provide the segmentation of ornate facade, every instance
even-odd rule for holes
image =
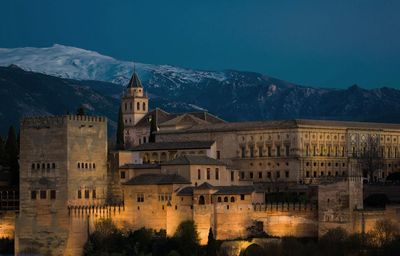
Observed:
[[[132,77],[120,104],[123,115],[125,150],[109,152],[107,158],[107,136],[106,119],[102,117],[70,116],[27,118],[21,121],[21,146],[20,209],[16,221],[16,253],[27,252],[57,255],[76,255],[82,252],[83,245],[96,220],[103,217],[112,218],[121,228],[132,229],[144,227],[156,229],[165,229],[168,235],[172,235],[182,220],[194,220],[200,233],[201,243],[207,243],[208,228],[212,228],[217,239],[232,239],[247,236],[247,228],[255,222],[261,223],[265,232],[272,235],[317,237],[331,228],[340,226],[353,233],[368,229],[377,218],[389,218],[398,220],[398,216],[392,213],[400,210],[400,206],[392,205],[382,212],[366,214],[363,203],[363,180],[384,181],[391,173],[400,171],[400,125],[334,121],[298,120],[230,123],[206,112],[172,114],[159,109],[148,111],[148,98],[136,73]]]

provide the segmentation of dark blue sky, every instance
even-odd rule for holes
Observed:
[[[1,0],[0,5],[0,47],[49,46],[56,43],[94,50],[118,59],[139,61],[144,63],[169,64],[186,67],[211,70],[236,69],[261,72],[265,74],[301,84],[330,87],[347,87],[355,83],[365,87],[390,86],[400,88],[400,0],[350,0],[280,1],[222,0],[183,1],[165,0],[159,1],[107,0],[57,0]]]

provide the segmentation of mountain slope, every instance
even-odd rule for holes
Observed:
[[[301,118],[389,122],[400,122],[400,90],[386,87],[368,90],[355,86],[345,89],[316,88],[297,85],[257,73],[228,70],[218,72],[193,70],[163,65],[161,66],[137,63],[136,68],[150,97],[150,107],[160,107],[172,112],[207,110],[229,121],[259,120]],[[0,73],[0,97],[5,100],[0,104],[0,121],[15,122],[19,116],[29,114],[64,113],[68,110],[72,112],[81,104],[85,104],[92,113],[108,116],[111,120],[115,120],[120,95],[133,70],[133,63],[121,61],[91,51],[58,45],[46,48],[30,48],[0,49],[0,66],[15,64],[25,69],[57,76],[53,77],[26,71],[16,68],[1,68]],[[99,80],[101,81],[85,81],[85,79]],[[17,115],[13,115],[13,110],[17,111]]]

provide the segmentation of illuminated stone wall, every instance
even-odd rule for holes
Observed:
[[[7,211],[9,212],[4,212],[0,213],[0,238],[5,238],[14,239],[15,233],[15,223],[16,213],[12,211]]]

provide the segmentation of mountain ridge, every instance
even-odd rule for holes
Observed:
[[[330,88],[322,88],[299,85],[255,72],[230,70],[218,71],[200,71],[165,65],[156,65],[119,61],[95,52],[67,46],[57,45],[47,48],[32,48],[0,49],[0,66],[16,65],[9,67],[2,67],[0,74],[0,98],[15,99],[10,106],[20,110],[18,115],[22,116],[26,114],[59,113],[59,109],[51,109],[46,101],[52,101],[34,93],[33,86],[43,94],[51,97],[50,93],[53,89],[51,84],[33,82],[46,75],[53,77],[43,80],[65,85],[72,102],[66,102],[62,97],[58,100],[70,109],[84,103],[92,109],[93,114],[106,114],[114,125],[120,96],[134,69],[134,65],[150,98],[150,108],[160,107],[172,112],[197,111],[206,110],[228,121],[277,120],[298,118],[386,122],[400,122],[400,90],[388,87],[365,89],[355,84],[346,89]],[[5,74],[15,73],[16,66],[21,67],[21,76],[26,78],[22,81],[15,74],[4,81]],[[111,110],[105,112],[102,101],[91,101],[90,93],[104,99],[104,103]],[[0,120],[5,107],[0,105]],[[10,90],[17,83],[19,91]],[[82,90],[85,97],[76,93]],[[36,102],[40,97],[41,103]]]

